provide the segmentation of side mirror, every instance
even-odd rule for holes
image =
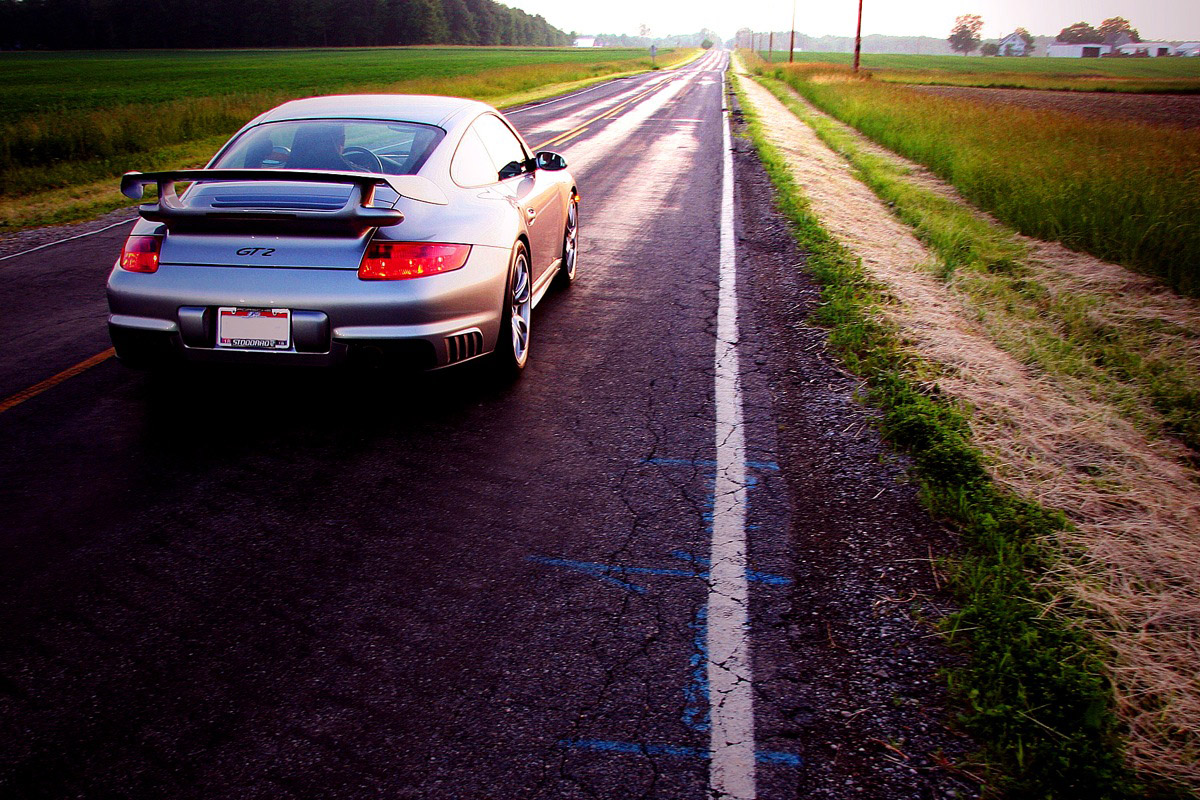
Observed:
[[[505,165],[499,172],[499,179],[504,180],[522,174],[526,171],[526,162],[514,160]]]
[[[567,163],[564,157],[556,153],[548,151],[541,151],[536,154],[536,160],[537,168],[552,171],[557,171],[566,169]]]

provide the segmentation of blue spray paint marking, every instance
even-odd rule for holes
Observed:
[[[689,661],[689,682],[683,689],[685,701],[681,722],[689,729],[703,733],[711,730],[710,691],[707,672],[707,604],[702,604],[688,626],[693,630],[693,646]],[[671,554],[675,558],[704,569],[694,570],[617,566],[530,555],[531,561],[578,571],[638,594],[647,594],[646,588],[622,579],[632,575],[699,578],[708,581],[711,562],[678,549]],[[710,756],[706,749],[660,744],[656,745],[630,742],[582,739],[561,741],[559,746],[616,753],[704,758]],[[703,515],[706,530],[711,534],[715,504],[715,460],[647,459],[644,463],[666,466],[706,467],[713,469]],[[798,755],[774,751],[757,751],[756,762],[798,768],[803,763]],[[776,586],[791,584],[791,578],[747,569],[746,580]],[[779,471],[775,462],[749,462],[745,465],[750,469]],[[760,482],[757,476],[747,475],[746,490],[758,488]],[[746,529],[760,529],[757,524]]]
[[[663,568],[629,567],[538,556],[528,556],[529,560],[547,565],[560,567],[584,573],[627,590],[646,595],[647,590],[643,587],[621,579],[633,575],[643,575],[668,577],[708,579],[708,562],[677,550],[672,556],[706,568],[702,571]],[[747,571],[748,581],[777,585],[788,585],[792,581],[786,577],[753,571]]]
[[[575,749],[585,749],[626,754],[643,755],[662,755],[697,758],[707,758],[709,752],[701,748],[602,740],[564,740],[559,742],[560,746]],[[803,762],[800,757],[792,754],[775,751],[756,751],[756,761],[760,763],[796,767],[800,767]]]
[[[709,685],[707,671],[708,656],[706,631],[707,625],[707,605],[701,605],[689,627],[693,628],[693,652],[689,660],[691,678],[689,684],[684,687],[685,705],[682,717],[683,724],[693,730],[707,733],[710,729]]]
[[[746,574],[749,581],[779,586],[792,583],[791,579],[786,577],[752,570],[748,570]],[[684,551],[679,550],[671,552],[672,557],[702,566],[706,568],[710,566],[710,560],[694,556]]]

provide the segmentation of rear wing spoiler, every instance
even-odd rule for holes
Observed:
[[[418,176],[381,176],[355,172],[273,169],[196,169],[145,173],[129,172],[121,177],[121,193],[132,199],[142,199],[146,185],[157,185],[158,202],[140,205],[139,212],[143,218],[171,225],[201,226],[244,223],[297,223],[307,228],[352,229],[361,232],[373,227],[385,227],[398,224],[404,220],[403,212],[395,209],[373,207],[376,187],[387,186],[403,197],[431,204],[444,205],[449,202],[443,191],[429,179]],[[260,182],[321,183],[351,185],[351,192],[344,206],[334,211],[284,208],[238,207],[216,209],[186,206],[180,201],[174,185],[178,182]]]

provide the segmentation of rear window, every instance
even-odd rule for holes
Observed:
[[[229,145],[212,166],[218,168],[268,168],[358,171],[396,175],[416,174],[446,133],[440,128],[415,123],[360,120],[301,120],[265,123],[246,131]]]

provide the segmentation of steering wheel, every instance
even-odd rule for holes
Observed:
[[[384,169],[381,161],[373,152],[366,148],[359,146],[345,146],[342,151],[343,158],[355,165],[362,168],[367,171],[378,173],[383,173]]]

